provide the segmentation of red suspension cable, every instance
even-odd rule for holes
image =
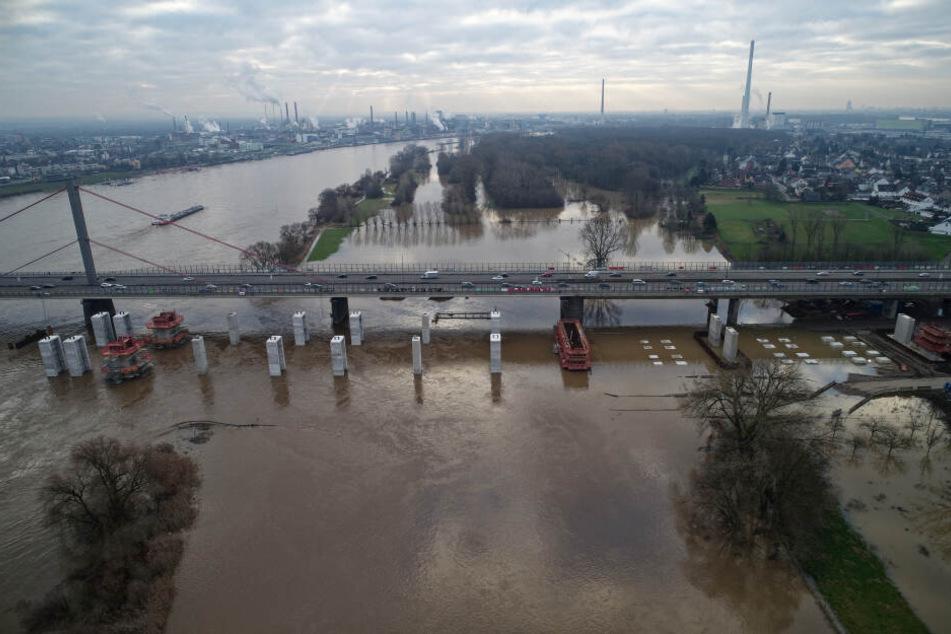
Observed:
[[[321,278],[314,276],[307,272],[279,262],[265,258],[258,254],[239,247],[222,240],[176,223],[172,223],[173,226],[198,236],[215,242],[227,247],[286,270],[297,273],[309,278],[321,281],[326,281]],[[129,205],[83,188],[78,188],[82,191],[140,214],[147,216],[154,219],[158,219],[159,217],[143,210],[133,207]]]
[[[65,187],[53,192],[53,193],[30,204],[2,218],[0,218],[0,222],[7,220],[20,213],[29,209],[34,206],[39,204],[65,191]]]
[[[74,240],[57,248],[35,259],[7,272],[2,274],[4,276],[14,273],[19,270],[44,258],[54,254],[76,243],[78,240]]]
[[[92,239],[90,239],[90,243],[91,243],[104,248],[131,258],[148,264],[166,271],[179,275],[185,276],[185,274],[168,267],[150,261],[119,249],[115,248]]]

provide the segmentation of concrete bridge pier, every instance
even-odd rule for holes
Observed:
[[[110,318],[116,314],[116,310],[112,298],[87,298],[81,300],[83,309],[84,321],[86,328],[89,333],[93,333],[92,315],[102,312],[109,312]]]
[[[331,312],[332,324],[335,326],[343,325],[348,321],[350,312],[349,310],[348,297],[331,297]]]
[[[883,302],[882,314],[884,318],[891,319],[896,319],[898,314],[898,308],[899,304],[898,300],[888,300]]]
[[[584,297],[580,296],[562,296],[560,299],[560,319],[576,319],[583,322],[584,308]]]
[[[738,320],[740,305],[742,300],[738,298],[732,298],[728,300],[727,319],[727,326],[735,326],[738,324]]]

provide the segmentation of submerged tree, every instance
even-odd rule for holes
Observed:
[[[579,238],[581,239],[584,251],[591,259],[597,268],[605,266],[611,255],[625,246],[626,226],[622,221],[615,221],[606,213],[600,213],[584,225],[579,232]]]
[[[795,367],[769,363],[744,371],[720,373],[715,379],[699,385],[689,392],[682,403],[683,412],[697,420],[702,431],[707,433],[711,449],[708,460],[698,469],[693,480],[693,499],[697,522],[711,531],[728,537],[736,545],[750,548],[761,546],[774,556],[784,544],[797,555],[807,555],[815,542],[831,497],[827,479],[828,461],[824,447],[825,439],[808,400],[810,389]]]

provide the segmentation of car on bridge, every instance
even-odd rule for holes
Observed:
[[[921,272],[923,273],[919,273],[918,276],[919,277],[925,278],[926,277],[930,277],[930,273],[926,272]]]
[[[492,281],[504,281],[507,276],[506,274],[500,274],[492,277]]]
[[[554,274],[550,271],[546,271],[546,272],[541,273],[540,277],[552,277],[553,275]]]
[[[462,289],[463,288],[469,289],[473,289],[475,288],[475,284],[471,282],[467,281],[463,281],[461,284]]]
[[[641,279],[635,279],[631,281],[632,285],[645,285],[648,283],[647,282]]]
[[[828,276],[831,274],[827,271],[826,271],[822,270],[824,271],[819,271],[815,274],[818,276]]]
[[[600,272],[597,270],[591,270],[584,274],[585,279],[586,278],[591,279],[596,279],[599,275]]]
[[[839,286],[843,286],[848,287],[854,286],[853,282],[849,281],[841,281],[843,282],[839,282]]]

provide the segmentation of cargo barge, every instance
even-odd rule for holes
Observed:
[[[150,223],[154,226],[163,226],[195,213],[204,209],[203,205],[194,205],[188,208],[172,214],[161,214]]]

